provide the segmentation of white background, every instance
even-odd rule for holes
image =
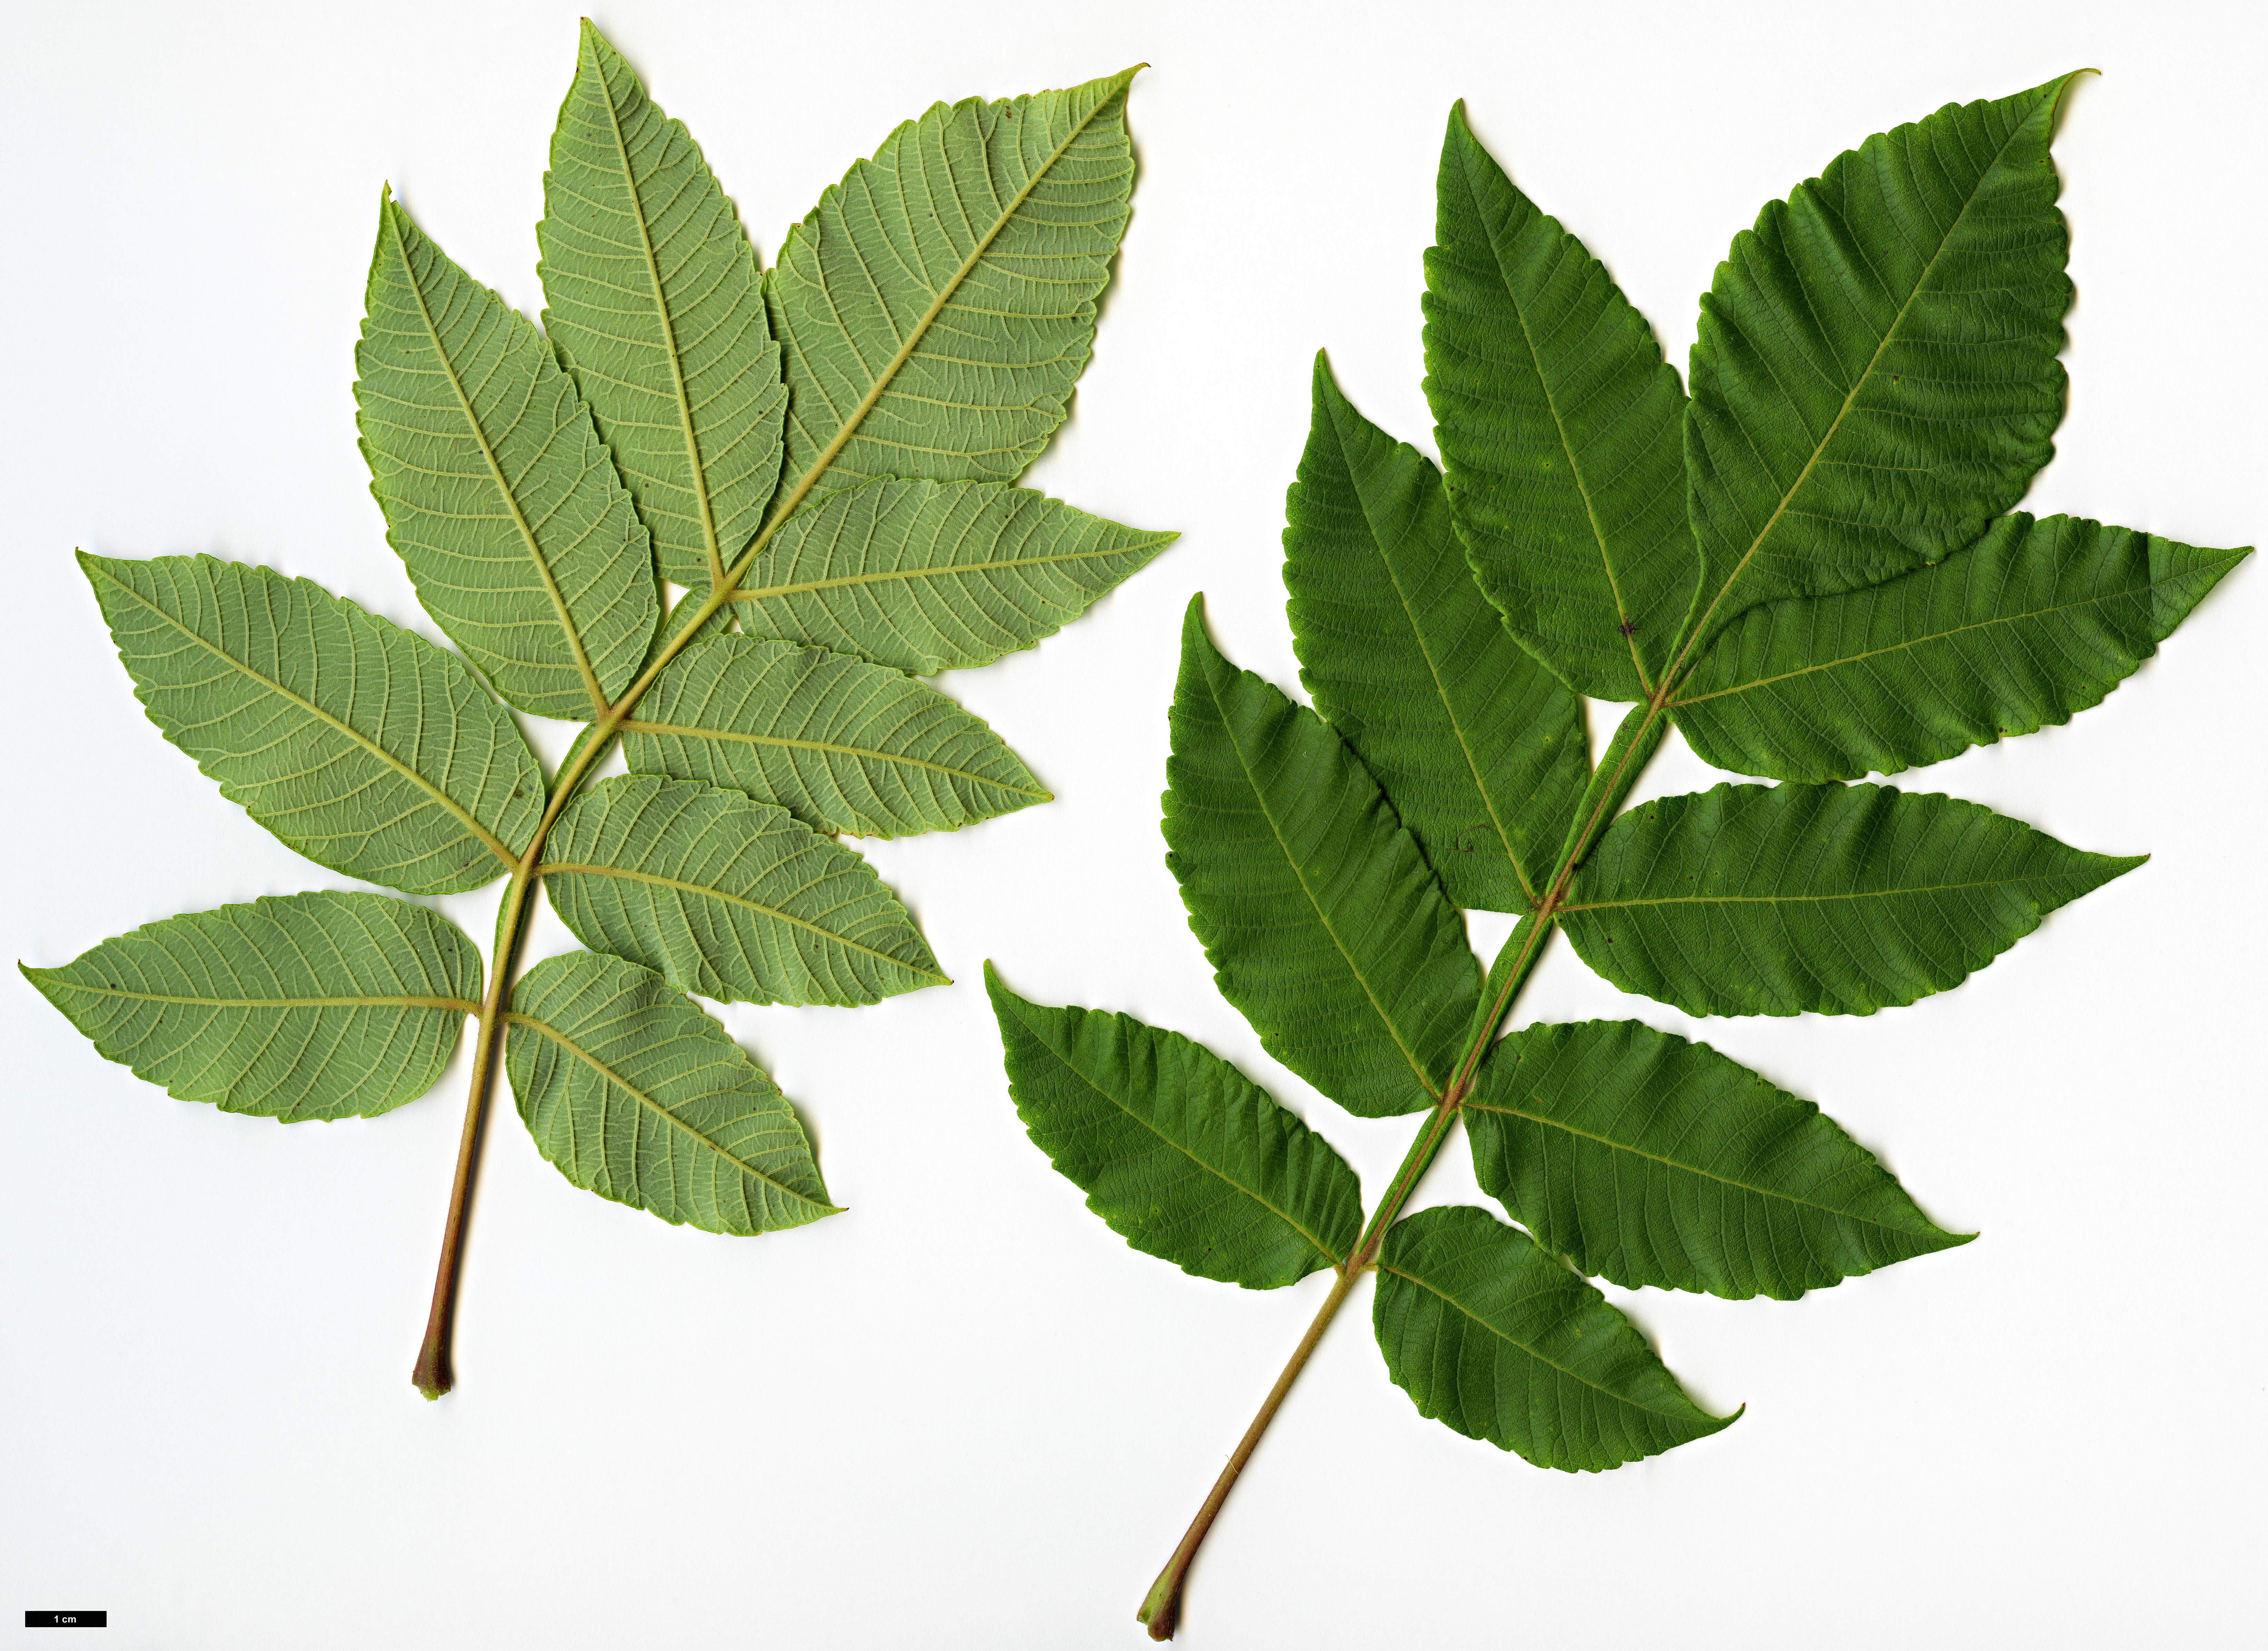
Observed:
[[[428,1405],[409,1386],[456,1139],[463,1076],[384,1119],[287,1128],[180,1103],[104,1061],[22,983],[0,984],[0,1633],[26,1608],[107,1608],[117,1647],[1115,1647],[1139,1643],[1131,1610],[1324,1291],[1323,1277],[1270,1295],[1194,1280],[1120,1242],[1025,1139],[1007,1100],[981,961],[1034,998],[1123,1008],[1209,1042],[1329,1133],[1376,1190],[1411,1124],[1352,1120],[1274,1065],[1215,992],[1163,866],[1156,822],[1179,610],[1198,588],[1232,656],[1291,685],[1277,536],[1319,345],[1366,412],[1425,446],[1418,300],[1440,124],[1454,97],[1524,187],[1601,254],[1682,364],[1714,262],[1763,203],[1885,126],[2089,64],[2057,146],[2073,232],[2070,416],[2027,502],[2220,546],[2263,534],[2264,11],[2254,5],[1104,4],[651,4],[599,18],[705,149],[766,259],[824,185],[932,100],[1058,86],[1148,59],[1131,100],[1142,167],[1132,227],[1071,424],[1031,480],[1089,510],[1185,537],[1088,617],[1034,651],[942,683],[1012,741],[1061,800],[958,833],[871,846],[959,983],[861,1011],[723,1010],[810,1118],[843,1218],[760,1241],[703,1235],[569,1188],[498,1107],[468,1257],[453,1396]],[[1955,991],[1873,1018],[1693,1021],[1607,987],[1560,947],[1521,1006],[1528,1019],[1631,1015],[1708,1040],[1828,1108],[1970,1245],[1788,1303],[1616,1292],[1705,1404],[1749,1409],[1727,1433],[1604,1477],[1550,1474],[1421,1419],[1382,1374],[1362,1291],[1332,1331],[1229,1505],[1195,1574],[1183,1638],[1191,1647],[1973,1648],[2262,1647],[2263,1484],[2262,759],[2256,690],[2268,592],[2246,565],[2127,687],[2073,724],[1904,780],[1984,801],[2089,849],[2154,854]],[[156,918],[343,881],[296,858],[228,803],[143,718],[70,554],[217,554],[303,574],[427,634],[355,450],[350,361],[381,180],[457,259],[531,313],[545,148],[574,60],[571,4],[15,4],[0,76],[0,532],[10,699],[4,948],[46,965]],[[1420,1201],[1482,1201],[1454,1150]],[[1714,783],[1674,740],[1648,790]],[[485,945],[496,891],[438,903]]]

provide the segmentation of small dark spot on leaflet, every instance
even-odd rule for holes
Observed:
[[[1632,622],[1625,621],[1620,623],[1617,628],[1620,633],[1626,638],[1633,636],[1636,627]]]

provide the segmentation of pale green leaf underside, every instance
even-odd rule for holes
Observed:
[[[1475,576],[1521,638],[1579,691],[1611,700],[1640,700],[1656,685],[1695,587],[1698,566],[1687,520],[1682,428],[1685,396],[1651,328],[1581,242],[1535,207],[1469,131],[1460,104],[1451,114],[1437,177],[1437,243],[1425,254],[1425,393]]]
[[[458,893],[482,886],[507,869],[533,833],[543,808],[543,777],[521,734],[460,659],[303,580],[205,556],[118,561],[81,554],[80,559],[148,715],[236,803],[293,849],[330,869],[416,894]]]
[[[1135,166],[1123,111],[1132,70],[1077,87],[998,101],[939,105],[894,130],[870,160],[860,160],[789,233],[767,286],[774,333],[784,347],[790,396],[784,477],[792,489],[817,471],[816,487],[840,488],[878,475],[1011,482],[1030,464],[1065,415],[1067,394],[1088,357],[1099,296],[1127,220]]]
[[[773,1081],[718,1024],[651,971],[622,959],[583,952],[548,959],[531,969],[513,987],[505,1062],[519,1109],[541,1153],[576,1185],[681,1224],[743,1236],[799,1226],[837,1212],[829,1203],[804,1130]]]
[[[1319,716],[1222,657],[1205,632],[1199,598],[1188,608],[1174,700],[1163,822],[1171,868],[1223,994],[1250,1021],[1270,1053],[1349,1110],[1372,1117],[1409,1112],[1430,1105],[1446,1085],[1476,996],[1479,975],[1456,910],[1366,770]]]
[[[644,963],[680,988],[722,1000],[796,1004],[862,1005],[946,980],[908,912],[861,857],[798,821],[784,808],[709,785],[644,776],[623,776],[591,786],[566,807],[547,840],[542,873],[554,910],[584,944]]]
[[[603,708],[639,671],[659,615],[649,538],[571,380],[528,321],[450,262],[392,200],[384,201],[357,360],[357,424],[392,545],[403,558],[426,610],[512,705],[537,715],[585,720]]]
[[[1611,824],[1574,881],[1564,926],[1580,956],[1614,984],[1698,1014],[1869,1013],[1952,987],[2037,927],[2044,915],[2142,862],[2082,851],[1974,803],[1875,785],[1728,785],[1635,807]]]
[[[1462,1109],[1479,1183],[1550,1252],[1566,1256],[1583,1271],[1628,1287],[1658,1286],[1742,1299],[1761,1294],[1786,1300],[1898,1261],[1967,1242],[1931,1224],[1892,1175],[1819,1109],[1717,1051],[1631,1021],[1529,1026],[1494,1051]]]
[[[1836,596],[1787,599],[1751,609],[1726,630],[1679,689],[1673,715],[1698,755],[1721,768],[1788,780],[1848,779],[1940,761],[1970,747],[2059,723],[2098,703],[2138,667],[2249,550],[2208,550],[2082,519],[2014,514],[1996,520],[1976,546],[1885,584]]]
[[[1453,903],[1463,908],[1522,912],[1538,894],[1588,774],[1582,709],[1574,696],[1513,638],[1470,577],[1438,474],[1429,461],[1369,423],[1339,392],[1320,355],[1314,367],[1313,424],[1287,503],[1285,581],[1302,681],[1322,713],[1360,756],[1424,848]]]
[[[664,669],[624,726],[624,755],[630,770],[730,788],[781,805],[817,830],[885,837],[950,829],[1048,800],[1049,795],[985,723],[932,688],[895,669],[789,642],[725,636],[691,647]]]
[[[464,1016],[477,1010],[482,977],[478,952],[461,932],[431,910],[371,893],[316,892],[253,902],[166,919],[107,940],[59,969],[23,968],[24,974],[104,1055],[181,1100],[210,1103],[225,1111],[291,1121],[377,1116],[425,1094],[450,1060]]]
[[[1380,1260],[1373,1316],[1375,1332],[1393,1380],[1408,1392],[1419,1411],[1461,1433],[1516,1452],[1536,1465],[1573,1471],[1608,1470],[1719,1431],[1736,1418],[1712,1418],[1692,1402],[1636,1329],[1590,1285],[1569,1271],[1526,1235],[1475,1208],[1445,1205],[1410,1216],[1388,1231]]]
[[[884,480],[828,497],[784,524],[733,598],[743,629],[751,633],[806,642],[919,674],[981,666],[1051,635],[1151,559],[1178,535],[1125,528],[1031,490],[991,484]]]
[[[1702,304],[1685,430],[1691,521],[1705,568],[1698,603],[1705,630],[1762,600],[1852,590],[1940,559],[1976,540],[1991,519],[2013,505],[2051,453],[2051,438],[2063,410],[2066,374],[2058,359],[2071,289],[2065,269],[2067,242],[2048,144],[2066,77],[2000,100],[1955,107],[1869,139],[1764,211],[1735,240]]]
[[[755,255],[730,204],[681,122],[664,117],[619,53],[585,20],[573,82],[562,107],[545,180],[545,217],[538,228],[546,334],[561,352],[636,501],[666,579],[711,587],[756,534],[779,476],[787,393],[765,312]]]
[[[1193,1275],[1258,1289],[1278,1287],[1347,1258],[1359,1237],[1362,1213],[1358,1178],[1329,1143],[1219,1056],[1182,1036],[1110,1012],[1035,1005],[1005,988],[988,963],[985,979],[1001,1030],[1012,1095],[1031,1137],[1062,1174],[1087,1193],[1087,1205],[1134,1248],[1174,1263]]]

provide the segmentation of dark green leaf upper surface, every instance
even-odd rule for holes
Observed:
[[[1285,584],[1303,682],[1320,710],[1362,758],[1422,845],[1456,906],[1509,911],[1528,910],[1561,841],[1588,770],[1581,709],[1573,694],[1514,641],[1467,569],[1439,475],[1429,461],[1372,424],[1340,394],[1320,355],[1314,372],[1314,423],[1287,504]]]
[[[1583,959],[1616,984],[1698,1014],[1870,1013],[1954,986],[2037,926],[2043,915],[2142,862],[2076,850],[1972,802],[1876,785],[1728,785],[1632,807],[1611,824],[1574,881],[1564,926]]]
[[[1682,686],[1673,704],[1676,722],[1697,754],[1719,767],[1787,780],[1849,779],[1941,760],[1970,747],[2059,723],[2099,702],[2140,664],[2248,550],[2208,550],[2081,519],[2017,513],[1995,520],[1980,542],[1936,564],[1867,589],[1828,597],[1788,599],[1752,608],[1726,630]]]
[[[799,1226],[833,1213],[804,1129],[775,1084],[717,1023],[652,971],[621,959],[581,951],[548,959],[532,968],[514,986],[505,1061],[519,1112],[542,1153],[572,1183],[678,1223],[741,1236]]]
[[[1254,1026],[1270,1053],[1351,1111],[1376,1117],[1420,1109],[1437,1098],[1453,1069],[1477,992],[1478,973],[1457,913],[1367,771],[1322,719],[1222,657],[1205,632],[1199,598],[1185,617],[1182,663],[1170,718],[1172,747],[1163,820],[1170,866],[1223,993]]]
[[[58,969],[24,969],[25,976],[107,1057],[180,1099],[287,1122],[378,1115],[425,1094],[448,1063],[465,1015],[477,1010],[482,977],[479,954],[463,933],[431,910],[371,893],[313,892],[176,917],[107,940]]]
[[[705,782],[780,804],[821,831],[883,837],[947,829],[1048,800],[1048,794],[1005,743],[980,719],[934,689],[899,671],[794,643],[725,636],[690,648],[663,670],[624,726],[624,754],[631,770]]]
[[[1513,1450],[1536,1465],[1570,1470],[1603,1470],[1720,1431],[1736,1418],[1713,1418],[1695,1404],[1636,1329],[1591,1286],[1569,1271],[1525,1235],[1471,1207],[1448,1206],[1421,1211],[1388,1230],[1379,1263],[1373,1325],[1391,1376],[1424,1413],[1465,1434]]]
[[[1451,492],[1476,576],[1516,632],[1579,691],[1611,700],[1640,700],[1654,687],[1694,590],[1697,564],[1687,520],[1681,428],[1684,395],[1651,329],[1587,249],[1520,192],[1468,128],[1461,104],[1452,110],[1438,174],[1437,244],[1425,254],[1425,386]]]
[[[148,715],[235,802],[294,850],[334,870],[418,895],[479,888],[507,869],[533,833],[544,805],[543,777],[524,738],[460,658],[304,580],[205,556],[118,561],[81,554],[80,559]]]
[[[784,346],[790,394],[784,480],[792,499],[808,476],[821,488],[844,487],[876,475],[1011,481],[1027,467],[1065,416],[1069,390],[1087,359],[1100,294],[1127,220],[1135,166],[1124,114],[1131,70],[1076,87],[995,102],[939,104],[894,130],[869,160],[859,161],[788,234],[767,290],[775,333]]]
[[[572,383],[529,322],[449,261],[390,198],[383,203],[357,361],[357,424],[392,545],[403,558],[426,610],[517,709],[553,718],[589,719],[634,678],[644,657],[660,612],[649,538]]]
[[[1151,559],[1177,535],[1127,529],[1034,491],[989,484],[883,480],[828,497],[789,520],[767,547],[733,599],[747,631],[813,644],[919,674],[981,666],[1051,635]]]
[[[574,79],[561,109],[545,180],[545,217],[539,227],[547,335],[562,351],[651,533],[663,577],[681,585],[712,587],[757,531],[779,477],[787,394],[764,306],[756,259],[732,208],[682,123],[663,116],[628,64],[586,18]]]
[[[1357,1176],[1326,1141],[1222,1058],[1185,1037],[1113,1013],[1032,1004],[1005,987],[988,964],[985,979],[999,1023],[1013,1100],[1032,1138],[1063,1174],[1088,1194],[1087,1205],[1137,1249],[1174,1263],[1194,1275],[1255,1288],[1274,1288],[1345,1260],[1359,1240],[1362,1214]]]
[[[798,821],[784,808],[707,785],[644,776],[623,776],[592,785],[564,809],[547,840],[542,873],[554,910],[584,944],[644,963],[682,989],[724,1000],[852,1006],[946,981],[910,916],[859,855]]]
[[[1991,519],[2014,505],[2048,456],[2065,400],[2062,318],[2068,305],[2067,240],[2049,146],[2066,77],[2010,98],[1947,108],[1870,139],[1761,212],[1754,230],[1741,232],[1702,303],[1686,424],[1690,516],[1705,567],[1699,605],[1705,631],[1759,601],[1855,589],[1940,559],[1976,540]]]
[[[1567,1256],[1582,1271],[1625,1286],[1660,1286],[1742,1299],[1761,1294],[1785,1299],[1966,1240],[1935,1227],[1878,1161],[1816,1109],[1718,1051],[1631,1021],[1530,1026],[1494,1051],[1463,1107],[1479,1183],[1550,1250]]]

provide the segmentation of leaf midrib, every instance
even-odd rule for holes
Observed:
[[[1042,801],[1052,800],[1049,792],[1027,789],[969,770],[896,753],[827,741],[640,720],[630,718],[619,725],[623,732],[724,741],[821,752],[922,769],[1017,795],[1029,796]]]
[[[598,875],[655,885],[740,906],[766,917],[806,931],[843,948],[859,952],[916,976],[925,976],[941,984],[951,984],[948,977],[867,946],[824,927],[749,898],[710,886],[625,867],[579,862],[546,862],[534,869],[539,877],[563,873]]]
[[[622,1091],[665,1121],[751,1178],[761,1182],[783,1196],[807,1207],[830,1211],[835,1208],[792,1188],[747,1161],[683,1121],[655,1098],[614,1070],[562,1031],[537,1017],[515,1010],[505,1010],[501,1017],[507,1024],[525,1026],[545,1036],[599,1074],[603,1080]]]
[[[2192,579],[2198,575],[2193,570],[2121,589],[2044,608],[1979,620],[1895,643],[1818,662],[1772,675],[1759,677],[1711,692],[1671,699],[1666,707],[1673,711],[1873,659],[1937,642],[1970,631],[2044,618],[2119,600],[2138,599],[2165,586]]]
[[[29,970],[26,971],[71,991],[135,1001],[215,1007],[270,1009],[322,1007],[412,1007],[451,1010],[471,1015],[479,1013],[480,1006],[474,1001],[449,997],[397,995],[304,998],[217,998],[146,992],[91,985],[63,977],[59,970]]]
[[[2076,871],[1986,880],[1947,885],[1898,886],[1881,889],[1830,894],[1744,896],[1730,895],[1701,895],[1681,896],[1657,896],[1561,905],[1562,913],[1688,903],[1760,903],[1764,904],[1812,903],[1866,899],[1881,899],[1978,888],[2001,888],[2081,874]]]
[[[662,331],[702,532],[712,587],[722,581],[725,572],[715,524],[713,505],[694,424],[690,398],[674,321],[663,284],[640,190],[631,164],[619,111],[604,65],[593,49],[592,60],[615,138],[624,184],[631,201],[652,292],[652,306]],[[596,34],[586,26],[586,34]]]
[[[1978,175],[1978,179],[1881,335],[1866,366],[1855,379],[1824,435],[1818,440],[1794,481],[1784,491],[1771,515],[1692,625],[1683,649],[1664,677],[1674,683],[1714,614],[1778,523],[1829,446],[1898,331],[1982,189],[1984,179],[1997,168],[2007,150],[2032,123],[2029,114],[2014,127]]]
[[[788,494],[775,507],[766,529],[741,559],[743,565],[762,548],[775,528],[798,508],[850,440],[924,339],[947,304],[1033,192],[1072,145],[1105,111],[1126,94],[1124,86],[1103,98],[1070,129],[1060,144],[1036,167],[940,290],[868,390]]]
[[[1378,1264],[1379,1270],[1436,1296],[1468,1320],[1517,1349],[1525,1356],[1596,1392],[1616,1404],[1683,1426],[1691,1426],[1690,1419],[1672,1411],[1660,1411],[1621,1394],[1550,1359],[1485,1318],[1440,1287],[1422,1278],[1381,1259]]]
[[[986,573],[994,570],[1099,559],[1130,555],[1153,545],[1170,542],[1174,535],[1162,534],[1139,543],[1119,548],[988,561],[849,575],[757,588],[735,588],[728,599],[734,601],[752,601],[852,586],[882,583],[897,580]]]
[[[493,482],[521,536],[555,612],[596,715],[603,715],[609,706],[550,567],[465,390],[454,362],[442,341],[400,228],[398,206],[390,208],[388,222],[409,288],[444,374],[458,401],[466,423],[489,468]],[[508,312],[504,320],[505,336],[502,347],[508,354],[512,349],[511,327],[521,318]]]
[[[1343,1264],[1347,1257],[1336,1253],[1289,1212],[1278,1207],[1258,1190],[1244,1185],[1219,1168],[1197,1156],[1194,1152],[1095,1082],[1070,1061],[1065,1053],[1020,1014],[1018,1019],[1054,1053],[1059,1065],[1132,1121],[1148,1130],[1162,1142],[1187,1158],[1189,1161],[1265,1208],[1295,1231],[1331,1264]]]
[[[1324,930],[1395,1044],[1410,1067],[1425,1093],[1438,1101],[1440,1094],[1382,1004],[1311,887],[1297,856],[1292,852],[1276,820],[1275,814],[1246,754],[1236,727],[1214,682],[1211,670],[1204,673],[1208,692],[1252,794],[1282,856]]]
[[[1762,1198],[1777,1199],[1849,1220],[1911,1236],[1911,1231],[1849,1211],[1747,1183],[1575,1127],[1563,1120],[1500,1103],[1482,1103],[1469,1099],[1463,1104],[1464,1109],[1517,1117],[1594,1142],[1613,1150],[1641,1158]]]
[[[1369,495],[1357,475],[1334,407],[1332,422],[1340,455],[1369,532],[1370,544],[1393,589],[1448,720],[1454,738],[1524,896],[1533,903],[1535,892],[1467,735],[1456,706],[1450,697],[1427,636],[1391,558],[1386,553],[1378,520],[1373,512]],[[1401,446],[1423,470],[1428,467],[1427,461],[1405,446]],[[1469,581],[1470,574],[1459,562],[1452,576]],[[1446,511],[1446,500],[1438,490],[1433,498]],[[1437,475],[1431,478],[1437,490],[1444,485]]]
[[[519,858],[466,810],[425,777],[347,723],[298,693],[249,667],[165,611],[104,570],[96,569],[108,583],[192,642],[355,741],[415,784],[458,820],[509,869],[518,866]]]
[[[1553,424],[1554,432],[1565,456],[1591,527],[1634,669],[1645,697],[1653,694],[1653,686],[1636,644],[1634,623],[1623,596],[1603,527],[1597,516],[1592,489],[1584,478],[1583,468],[1567,431],[1526,316],[1498,246],[1498,237],[1491,232],[1487,234],[1490,253],[1511,307]],[[1468,156],[1468,191],[1478,204],[1479,194],[1472,188]],[[1540,211],[1535,215],[1540,221],[1550,222]]]

